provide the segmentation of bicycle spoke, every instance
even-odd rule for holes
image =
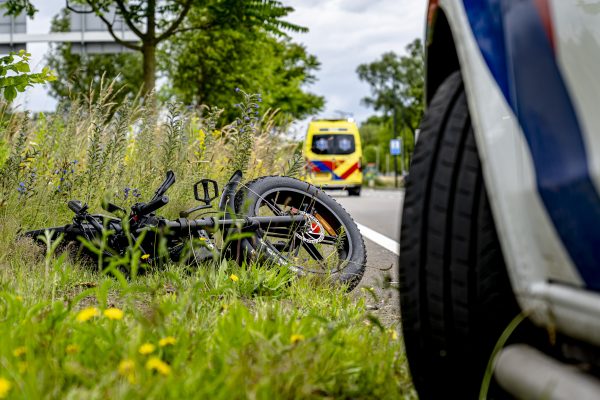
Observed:
[[[290,253],[294,252],[294,256],[297,256],[301,247],[297,242],[301,240],[296,237],[297,236],[292,236],[284,249],[286,252]]]
[[[264,201],[263,205],[264,204],[268,207],[277,215],[283,215],[283,211],[276,203],[272,203],[268,201]]]
[[[310,232],[308,222],[311,217],[307,217],[306,221],[288,226],[265,226],[257,232],[269,242],[273,244],[281,255],[290,259],[301,269],[308,272],[321,273],[332,270],[341,265],[340,262],[347,257],[344,252],[348,245],[345,235],[336,233],[343,230],[333,218],[334,226],[328,231],[321,232],[325,235],[316,243],[311,243],[311,240],[317,238],[319,234]],[[319,213],[321,218],[327,219],[332,217],[328,212],[321,209],[319,200],[316,195],[311,195],[307,193],[292,193],[285,191],[277,191],[265,196],[260,196],[259,204],[256,209],[259,216],[270,216],[306,214],[309,216]],[[332,235],[330,232],[332,228],[337,232]]]
[[[305,242],[303,242],[302,245],[310,256],[314,259],[318,261],[322,261],[324,258],[314,244]]]
[[[320,243],[328,245],[332,245],[336,246],[339,242],[339,239],[336,237],[325,235],[323,239]]]

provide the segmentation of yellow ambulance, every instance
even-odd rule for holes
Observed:
[[[314,185],[328,189],[338,189],[347,190],[350,196],[359,196],[363,179],[362,168],[362,154],[361,143],[358,128],[352,120],[340,119],[330,120],[324,119],[310,121],[305,140],[303,151],[307,163],[306,170],[306,180]]]

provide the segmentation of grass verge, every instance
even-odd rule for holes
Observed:
[[[402,345],[395,329],[382,327],[366,309],[364,300],[349,296],[344,289],[306,278],[299,279],[287,272],[252,265],[240,267],[227,260],[192,269],[174,264],[161,271],[151,271],[130,281],[107,276],[71,260],[68,254],[45,256],[28,241],[18,241],[3,258],[10,264],[0,270],[0,375],[10,387],[6,396],[12,398],[384,398],[413,397]]]

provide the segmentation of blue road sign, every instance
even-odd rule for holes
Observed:
[[[389,148],[390,146],[390,154],[396,156],[396,155],[400,155],[402,152],[402,141],[399,139],[392,139],[391,138]]]

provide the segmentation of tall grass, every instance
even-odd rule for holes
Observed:
[[[194,205],[191,184],[205,176],[224,183],[234,167],[246,170],[247,180],[260,175],[295,171],[294,144],[286,142],[272,122],[274,112],[248,114],[259,103],[256,96],[240,94],[240,118],[229,125],[217,127],[221,110],[212,107],[189,111],[176,103],[160,109],[149,109],[137,101],[117,106],[112,100],[115,91],[109,84],[99,93],[91,93],[50,115],[15,114],[4,124],[0,140],[0,398],[317,398],[383,398],[414,397],[396,327],[382,327],[366,309],[364,300],[311,278],[298,279],[286,271],[255,265],[239,265],[223,259],[195,268],[173,263],[140,276],[124,277],[113,268],[111,275],[69,252],[57,252],[57,243],[48,243],[45,249],[16,236],[23,230],[68,223],[72,215],[66,206],[67,199],[84,199],[94,211],[106,198],[124,207],[151,196],[169,168],[177,173],[177,183],[169,190],[170,203],[161,214],[175,219],[179,210]]]
[[[0,146],[8,155],[0,160],[0,202],[5,205],[0,212],[19,220],[24,227],[33,227],[45,223],[62,223],[69,215],[65,204],[67,199],[76,198],[89,202],[93,210],[106,197],[126,203],[131,198],[123,199],[123,189],[135,187],[144,196],[151,195],[169,169],[176,171],[178,181],[169,194],[175,201],[174,207],[167,208],[167,212],[193,201],[191,185],[200,178],[209,177],[224,183],[234,169],[242,169],[248,173],[248,179],[260,174],[283,173],[291,146],[285,144],[278,129],[272,124],[273,114],[267,112],[263,118],[258,116],[254,95],[240,95],[240,118],[230,124],[217,128],[220,109],[186,110],[179,104],[167,104],[164,115],[136,101],[120,105],[112,104],[114,89],[109,85],[102,94],[90,93],[89,97],[73,101],[68,107],[61,107],[56,114],[31,117],[26,114],[14,114],[0,135]],[[22,207],[24,198],[36,207],[41,220],[33,219],[30,207]]]

